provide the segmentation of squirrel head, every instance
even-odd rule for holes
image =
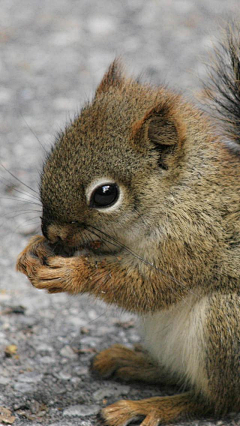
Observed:
[[[149,233],[155,213],[160,216],[163,209],[162,203],[164,195],[180,170],[179,166],[184,155],[185,128],[179,112],[181,102],[180,97],[163,88],[152,88],[148,85],[139,83],[125,76],[119,61],[114,61],[96,91],[93,101],[84,107],[79,116],[75,118],[60,136],[46,160],[41,178],[40,194],[43,207],[42,228],[44,235],[52,242],[61,241],[69,247],[79,247],[89,240],[105,240],[106,250],[117,250],[116,245],[108,241],[107,235],[129,246],[136,238],[143,238],[143,233]]]

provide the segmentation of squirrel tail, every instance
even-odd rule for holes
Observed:
[[[225,41],[220,44],[215,50],[215,59],[209,69],[210,79],[210,83],[205,86],[205,93],[210,101],[210,106],[220,120],[221,125],[228,147],[238,155],[240,155],[240,27],[231,23],[226,30],[226,34]]]

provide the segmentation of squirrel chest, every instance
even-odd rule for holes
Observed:
[[[181,378],[187,382],[197,387],[206,388],[207,384],[204,373],[204,360],[206,343],[204,338],[205,332],[204,333],[208,304],[208,300],[206,296],[198,299],[196,295],[192,294],[169,309],[146,315],[141,317],[141,330],[145,345],[151,355],[161,367],[166,369],[169,373]]]

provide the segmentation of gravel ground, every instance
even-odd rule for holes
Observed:
[[[0,16],[0,129],[1,133],[0,152],[2,165],[10,171],[0,168],[0,188],[1,192],[0,263],[1,270],[0,283],[0,424],[68,426],[79,425],[89,426],[98,424],[96,416],[99,408],[120,398],[141,398],[174,391],[153,386],[119,383],[112,381],[100,381],[89,373],[88,367],[95,352],[117,342],[133,345],[139,341],[134,317],[109,308],[86,297],[70,297],[64,294],[50,296],[31,287],[25,278],[14,270],[17,255],[26,244],[30,236],[39,232],[40,207],[34,191],[21,184],[19,180],[37,191],[38,180],[45,152],[52,144],[57,133],[92,94],[109,63],[117,56],[121,55],[129,72],[154,83],[168,82],[170,86],[180,89],[189,97],[195,96],[200,90],[199,80],[206,78],[206,70],[203,64],[213,49],[212,43],[220,33],[218,26],[227,16],[236,17],[240,0],[128,0],[122,2],[115,0],[54,0],[50,1],[24,0],[2,0]],[[240,416],[232,415],[226,419],[217,421],[210,419],[180,424],[201,426],[240,425]]]

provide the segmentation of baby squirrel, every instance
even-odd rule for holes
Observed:
[[[219,416],[240,409],[240,276],[239,272],[240,242],[240,40],[239,34],[229,33],[227,42],[217,54],[219,60],[211,85],[206,91],[221,115],[219,127],[212,118],[173,92],[164,87],[151,87],[126,77],[118,60],[114,61],[100,83],[92,102],[86,105],[59,137],[46,160],[41,177],[40,194],[43,208],[42,219],[42,236],[33,237],[18,258],[17,269],[27,275],[33,285],[49,292],[87,293],[139,315],[146,350],[131,350],[118,344],[99,353],[93,361],[93,369],[103,377],[113,376],[124,381],[137,380],[150,383],[182,383],[188,390],[177,395],[144,399],[139,401],[121,400],[103,409],[100,414],[107,426],[123,426],[140,417],[143,426],[156,426],[191,416],[197,417],[212,414]]]

